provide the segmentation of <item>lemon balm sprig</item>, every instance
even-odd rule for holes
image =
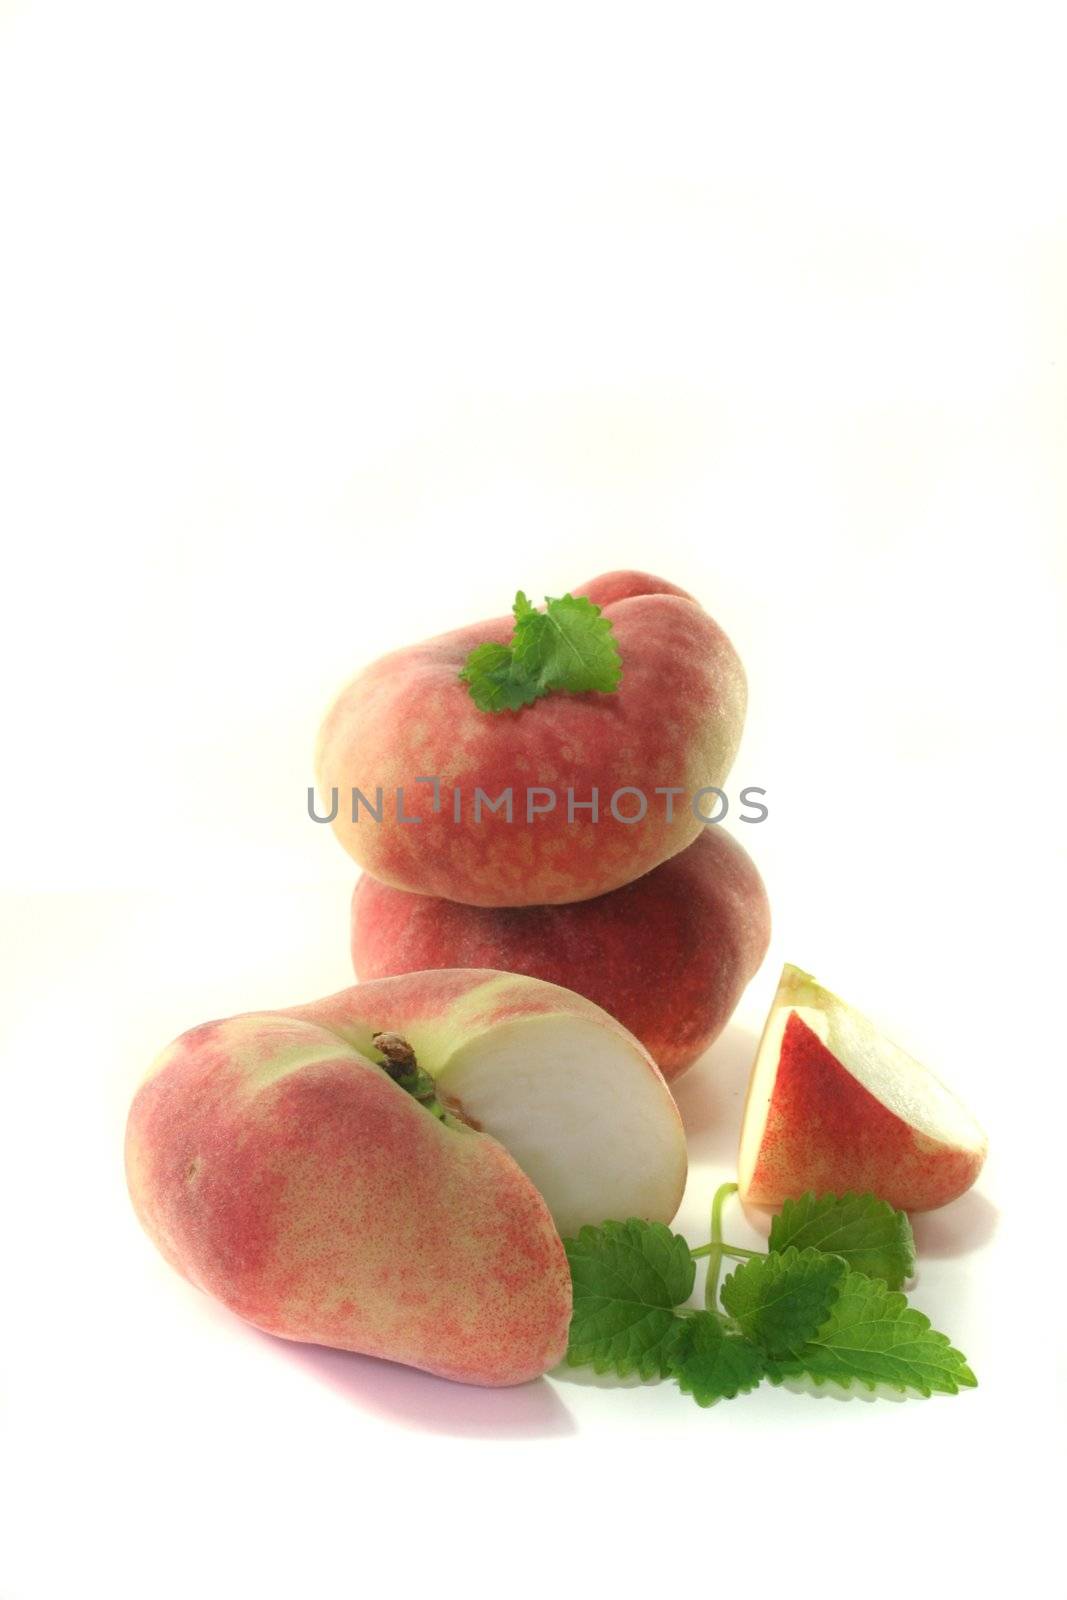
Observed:
[[[703,1407],[751,1390],[761,1382],[806,1377],[818,1385],[831,1382],[843,1388],[888,1386],[901,1392],[954,1394],[978,1381],[962,1356],[898,1290],[915,1268],[914,1240],[907,1216],[871,1194],[805,1195],[787,1203],[774,1219],[765,1253],[735,1246],[722,1239],[722,1209],[738,1185],[722,1185],[713,1199],[709,1242],[694,1249],[664,1225],[635,1219],[582,1228],[577,1238],[565,1241],[575,1295],[567,1363],[625,1376],[672,1378]],[[698,1259],[708,1260],[703,1309],[689,1307]],[[740,1263],[718,1291],[724,1257]]]

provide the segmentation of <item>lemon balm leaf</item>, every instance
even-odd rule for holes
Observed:
[[[517,670],[511,646],[487,642],[476,647],[470,654],[460,676],[467,683],[470,694],[480,710],[491,712],[506,710],[517,710],[537,698],[539,692],[535,682]]]
[[[612,623],[597,606],[584,597],[547,598],[544,611],[536,609],[522,591],[518,591],[513,608],[515,627],[509,644],[487,642],[472,649],[459,674],[479,709],[491,712],[517,710],[550,693],[615,692],[621,680],[622,667]]]
[[[903,1294],[889,1290],[882,1281],[850,1271],[827,1321],[814,1337],[787,1356],[768,1360],[768,1375],[777,1383],[785,1377],[809,1376],[817,1384],[832,1382],[847,1390],[855,1382],[873,1391],[880,1383],[903,1392],[911,1389],[927,1397],[935,1392],[954,1394],[962,1387],[975,1387],[977,1382],[962,1353],[952,1347],[947,1337],[933,1329],[928,1318],[909,1304]]]
[[[535,677],[542,693],[561,691],[569,693],[615,691],[621,678],[621,663],[610,620],[586,598],[568,595],[558,599],[547,598],[545,612],[525,611],[517,622],[513,647],[516,659],[524,671]]]
[[[572,1366],[591,1365],[599,1374],[610,1370],[623,1377],[636,1373],[645,1379],[667,1375],[670,1365],[670,1350],[682,1324],[674,1310],[691,1296],[696,1269],[686,1240],[663,1225],[632,1219],[626,1222],[606,1222],[600,1227],[584,1226],[576,1238],[563,1241],[572,1276],[573,1306],[567,1361]]]
[[[771,1223],[769,1249],[781,1252],[791,1245],[801,1249],[811,1247],[843,1257],[851,1269],[885,1281],[889,1289],[899,1289],[915,1270],[914,1238],[908,1216],[872,1194],[847,1193],[838,1197],[830,1193],[818,1198],[811,1192],[785,1202]]]
[[[721,1399],[731,1399],[756,1387],[765,1374],[764,1356],[757,1346],[746,1338],[726,1331],[716,1316],[705,1310],[684,1319],[669,1352],[670,1371],[684,1394],[690,1394],[699,1406],[706,1407]]]
[[[812,1337],[822,1327],[837,1299],[848,1269],[843,1259],[808,1248],[802,1252],[791,1246],[783,1252],[757,1256],[743,1264],[725,1280],[722,1289],[722,1303],[742,1332],[768,1354],[786,1354]]]

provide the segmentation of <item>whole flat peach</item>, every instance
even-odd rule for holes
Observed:
[[[723,786],[740,741],[746,706],[745,674],[729,639],[692,596],[664,580],[640,572],[607,573],[572,592],[595,603],[611,621],[622,664],[621,686],[612,693],[551,693],[516,711],[479,711],[458,674],[472,649],[488,641],[507,643],[514,625],[511,616],[477,624],[392,653],[367,668],[342,691],[322,723],[316,754],[317,781],[326,816],[336,793],[334,830],[343,846],[368,873],[395,888],[487,906],[567,903],[604,894],[651,870],[691,842],[706,824],[690,802],[702,789]],[[491,801],[510,791],[513,812],[473,807],[477,788]],[[378,808],[380,821],[352,799],[354,789]],[[554,801],[537,794],[530,813],[530,788],[551,790]],[[717,808],[712,797],[701,802],[706,816]],[[597,816],[588,808],[596,790]],[[458,821],[453,797],[461,795]]]
[[[764,959],[770,935],[770,912],[765,889],[756,867],[741,845],[719,828],[709,826],[688,847],[637,880],[601,896],[566,905],[503,907],[472,906],[395,889],[365,874],[357,883],[352,902],[352,956],[357,974],[362,980],[435,967],[490,967],[522,973],[571,988],[605,1009],[641,1040],[668,1079],[676,1078],[714,1042],[731,1016],[743,990]]]

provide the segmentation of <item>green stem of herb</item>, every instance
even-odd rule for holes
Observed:
[[[720,1186],[714,1195],[711,1212],[711,1239],[708,1254],[708,1264],[705,1288],[705,1308],[713,1312],[717,1307],[718,1285],[724,1249],[722,1238],[722,1210],[726,1197],[737,1191],[737,1183],[728,1183]]]
[[[694,1260],[709,1256],[715,1250],[721,1251],[721,1255],[737,1259],[750,1259],[765,1253],[731,1245],[723,1242],[711,1243],[691,1250],[690,1255]]]

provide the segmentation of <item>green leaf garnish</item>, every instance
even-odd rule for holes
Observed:
[[[792,1245],[801,1250],[809,1246],[843,1257],[853,1271],[884,1280],[890,1289],[899,1289],[915,1272],[915,1252],[913,1232],[907,1215],[871,1194],[848,1193],[840,1197],[828,1194],[818,1198],[810,1192],[795,1200],[787,1200],[770,1225],[769,1249],[780,1252]]]
[[[908,1218],[869,1195],[805,1196],[786,1205],[771,1230],[772,1249],[766,1254],[730,1244],[722,1238],[722,1205],[738,1186],[728,1182],[717,1190],[711,1216],[711,1242],[691,1251],[685,1239],[662,1224],[633,1220],[583,1227],[577,1238],[564,1241],[572,1276],[573,1308],[567,1363],[646,1379],[669,1376],[702,1407],[756,1388],[765,1375],[776,1384],[797,1376],[840,1385],[954,1394],[977,1383],[962,1354],[883,1279],[888,1272],[903,1277],[914,1268],[914,1248]],[[708,1257],[704,1311],[689,1308],[697,1257]],[[743,1260],[722,1285],[723,1311],[718,1309],[718,1272],[723,1255]],[[859,1260],[881,1275],[873,1277],[849,1264]],[[834,1250],[816,1248],[816,1238],[836,1246]]]
[[[487,642],[473,648],[459,674],[479,709],[490,712],[517,710],[550,693],[614,692],[621,680],[622,667],[610,620],[588,599],[567,594],[560,598],[546,598],[545,611],[537,610],[522,591],[518,592],[513,609],[515,626],[510,644]]]
[[[722,1303],[744,1334],[769,1355],[788,1353],[814,1336],[827,1320],[849,1268],[841,1258],[809,1248],[801,1252],[792,1246],[783,1252],[757,1256],[737,1268],[722,1284]]]
[[[706,1310],[684,1318],[669,1351],[670,1371],[684,1394],[690,1394],[700,1406],[707,1407],[719,1399],[731,1399],[756,1387],[765,1373],[764,1357],[759,1348],[745,1337],[725,1331],[718,1317]]]
[[[516,665],[511,646],[486,641],[472,651],[459,675],[468,685],[471,695],[479,709],[485,711],[517,710],[535,700],[540,692],[535,681],[523,673]]]
[[[933,1392],[956,1394],[960,1387],[974,1387],[977,1381],[961,1353],[951,1346],[946,1336],[932,1329],[928,1317],[908,1305],[905,1295],[888,1289],[882,1281],[850,1271],[827,1323],[815,1336],[790,1356],[768,1361],[768,1374],[776,1383],[785,1377],[811,1376],[818,1385],[830,1381],[846,1389],[855,1381],[871,1390],[882,1383],[902,1392],[911,1389],[929,1397]]]
[[[686,1240],[661,1224],[632,1219],[626,1222],[607,1222],[600,1227],[584,1226],[576,1239],[564,1241],[572,1277],[574,1300],[567,1361],[572,1366],[591,1365],[599,1374],[610,1370],[624,1377],[636,1372],[644,1379],[668,1375],[670,1346],[678,1331],[674,1307],[684,1304],[692,1292],[696,1270]]]

